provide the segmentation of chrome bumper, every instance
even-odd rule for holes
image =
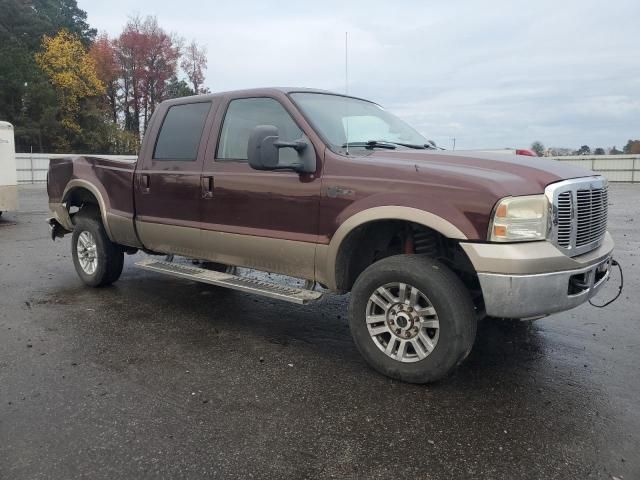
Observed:
[[[572,270],[524,275],[520,275],[489,273],[478,273],[479,279],[483,294],[487,315],[496,317],[509,318],[524,318],[541,316],[574,308],[587,301],[594,296],[609,278],[611,263],[611,255],[587,267]]]

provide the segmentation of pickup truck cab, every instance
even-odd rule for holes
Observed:
[[[607,180],[577,167],[528,156],[441,151],[408,125],[371,101],[317,90],[270,88],[202,95],[163,102],[153,114],[137,161],[127,162],[84,157],[51,160],[48,183],[53,238],[71,233],[74,265],[83,282],[95,287],[116,282],[122,271],[124,254],[140,251],[203,261],[200,267],[148,257],[137,264],[149,270],[302,303],[317,299],[322,293],[350,293],[349,320],[356,347],[375,369],[393,378],[421,384],[439,379],[465,359],[474,344],[477,321],[485,315],[514,318],[539,317],[575,307],[590,299],[608,278],[614,241],[607,232]],[[245,267],[307,280],[305,288],[292,288],[240,276],[233,267]]]

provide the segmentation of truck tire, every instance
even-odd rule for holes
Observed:
[[[123,249],[108,238],[102,223],[94,212],[81,210],[74,217],[75,226],[72,237],[72,253],[75,269],[82,281],[86,284],[93,287],[100,287],[112,284],[119,278],[123,270],[124,258]]]
[[[357,348],[368,363],[379,372],[394,379],[412,383],[428,383],[441,379],[463,361],[471,350],[475,339],[477,323],[474,305],[466,288],[457,276],[443,264],[426,256],[418,255],[398,255],[383,259],[369,266],[357,279],[352,289],[349,310],[350,328]]]

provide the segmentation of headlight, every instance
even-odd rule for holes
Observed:
[[[543,195],[530,195],[532,196],[508,197],[498,202],[494,211],[494,216],[490,225],[489,240],[495,242],[510,242],[542,240],[546,239],[548,230],[549,206],[547,198]]]

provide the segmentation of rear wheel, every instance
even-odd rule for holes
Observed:
[[[454,273],[441,263],[424,256],[416,255],[398,255],[381,260],[368,267],[357,279],[352,290],[350,308],[350,326],[354,340],[360,352],[371,366],[383,374],[396,379],[413,383],[428,383],[442,378],[466,358],[472,347],[476,331],[476,319],[474,305],[466,288]]]
[[[97,287],[109,285],[116,281],[122,273],[124,260],[124,253],[121,247],[110,240],[107,235],[101,221],[89,212],[80,211],[74,217],[75,226],[72,237],[72,254],[75,268],[77,273],[84,283],[90,286]]]

